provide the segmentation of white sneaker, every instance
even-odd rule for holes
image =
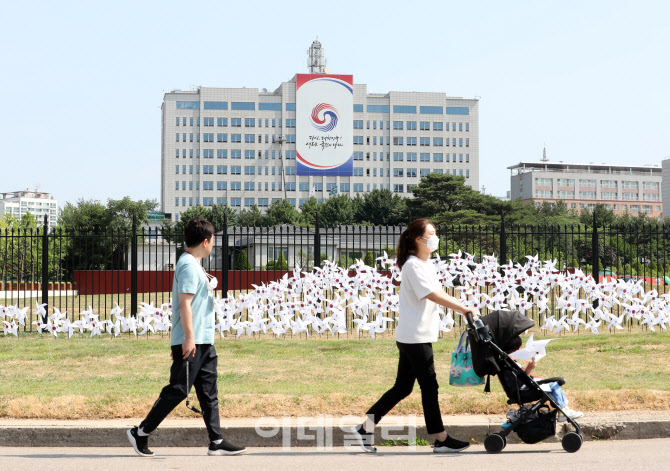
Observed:
[[[574,420],[578,418],[585,416],[582,412],[573,410],[567,407],[563,409],[564,411],[570,419]],[[559,414],[557,421],[558,419],[558,422],[563,422],[567,420],[566,416],[564,414],[560,413]]]
[[[374,433],[364,432],[363,433],[362,426],[354,426],[347,429],[346,431],[350,433],[355,438],[356,442],[361,448],[364,451],[368,453],[376,453],[377,451],[376,447],[374,447],[372,443],[374,438]]]

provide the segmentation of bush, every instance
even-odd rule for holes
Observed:
[[[284,270],[284,271],[288,270],[288,265],[283,253],[280,253],[279,259],[275,261],[273,260],[269,261],[267,265],[267,269],[270,270]]]
[[[237,270],[249,270],[253,269],[253,268],[249,262],[247,255],[245,250],[242,250],[236,258],[235,260],[234,269]]]
[[[374,256],[372,252],[368,251],[366,254],[364,261],[365,264],[370,267],[374,267],[375,265],[375,260]]]

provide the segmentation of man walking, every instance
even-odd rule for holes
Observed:
[[[161,392],[149,413],[139,426],[127,431],[127,436],[135,451],[141,456],[153,456],[153,452],[148,448],[148,437],[177,405],[187,398],[189,389],[194,385],[210,441],[208,455],[233,455],[245,452],[246,448],[235,446],[224,439],[221,432],[218,408],[217,371],[217,356],[214,346],[214,324],[213,293],[217,280],[206,273],[199,261],[210,255],[213,245],[214,226],[202,217],[194,217],[187,222],[184,231],[186,250],[177,263],[173,281],[171,346],[173,363],[170,372],[170,382]]]

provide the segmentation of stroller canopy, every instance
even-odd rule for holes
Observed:
[[[492,342],[496,344],[499,348],[504,349],[511,339],[519,335],[535,325],[534,321],[517,311],[512,311],[500,310],[481,317],[481,321],[488,326],[492,337]],[[487,344],[478,341],[477,337],[473,331],[469,329],[468,334],[470,340],[473,362],[473,368],[478,376],[495,375],[500,371],[497,360],[497,353]]]

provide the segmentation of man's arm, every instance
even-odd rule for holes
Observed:
[[[190,355],[195,356],[196,349],[194,339],[193,325],[191,304],[194,295],[190,293],[180,293],[179,296],[180,318],[185,337],[182,346],[183,359],[187,359]]]

